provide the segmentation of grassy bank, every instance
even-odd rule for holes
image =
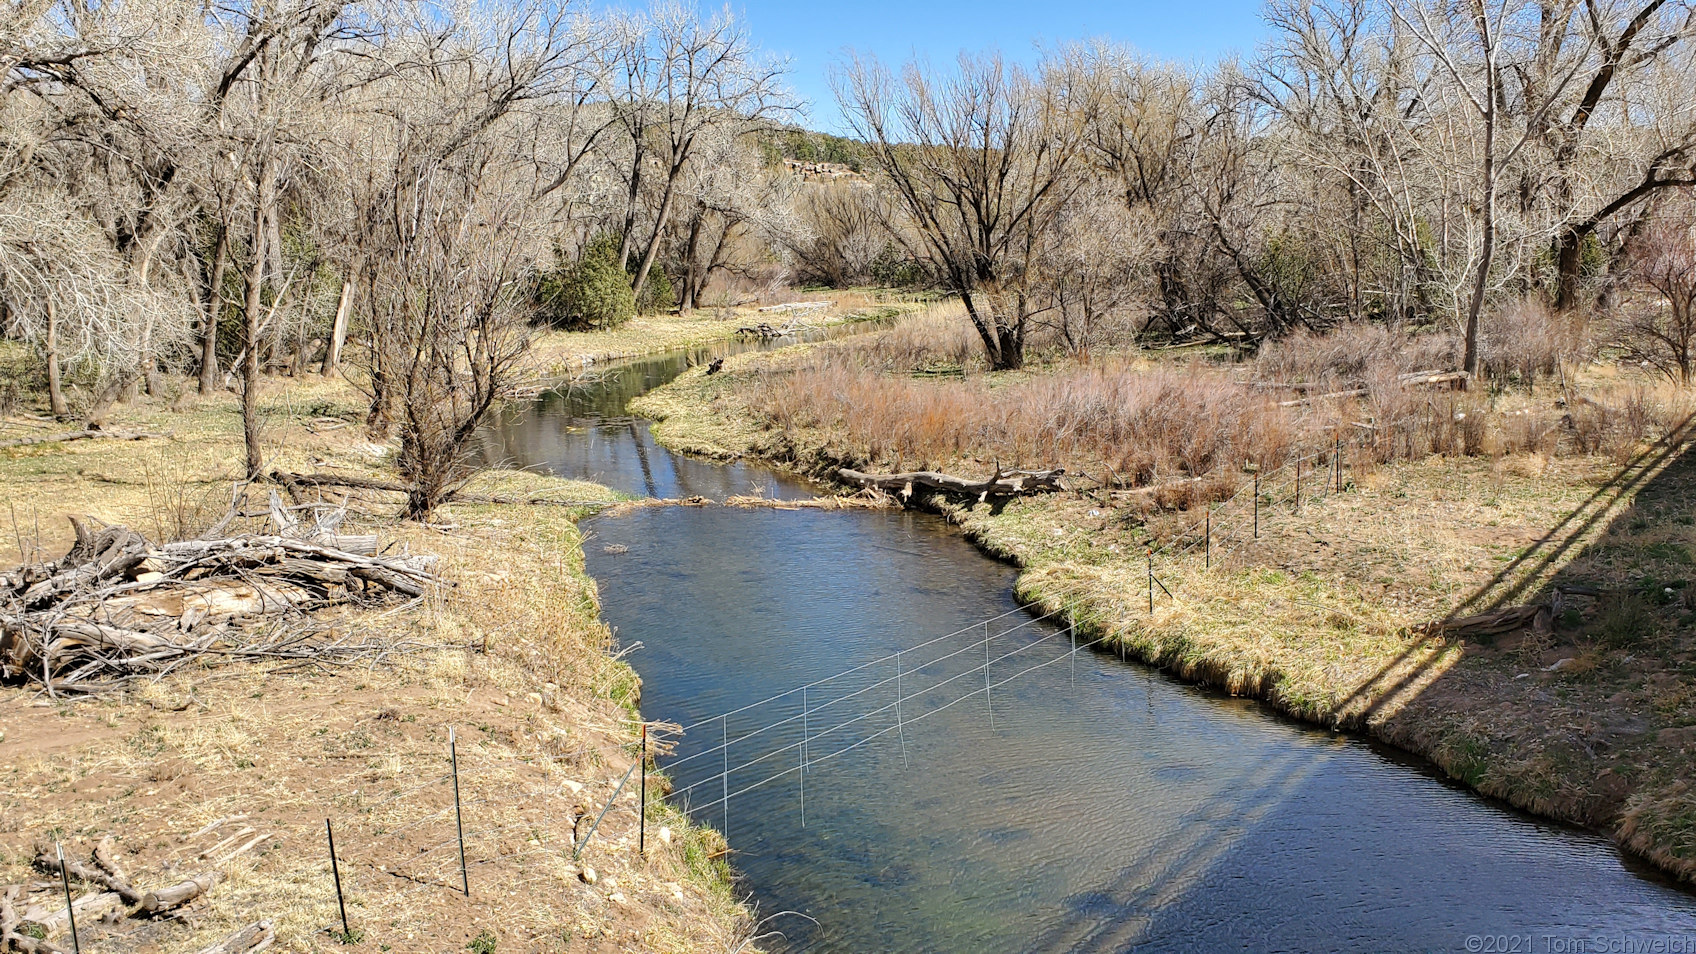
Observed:
[[[1065,606],[1088,633],[1178,676],[1262,699],[1303,720],[1363,731],[1430,759],[1456,780],[1538,814],[1609,831],[1632,851],[1677,877],[1696,880],[1696,798],[1688,776],[1696,740],[1696,599],[1689,584],[1696,555],[1696,455],[1685,432],[1674,440],[1557,456],[1511,447],[1492,455],[1427,456],[1381,462],[1360,454],[1345,474],[1345,492],[1309,497],[1298,514],[1287,489],[1266,495],[1260,539],[1253,541],[1242,506],[1220,510],[1220,530],[1252,538],[1230,555],[1160,555],[1154,568],[1165,587],[1149,612],[1146,548],[1200,517],[1200,511],[1170,512],[1141,495],[1099,487],[981,507],[931,500],[986,549],[1022,565],[1021,594],[1044,607]],[[903,459],[823,417],[773,416],[767,403],[774,388],[824,393],[807,371],[822,365],[801,348],[735,359],[716,377],[694,372],[638,401],[637,411],[660,419],[654,435],[671,447],[713,456],[757,456],[823,477],[840,465],[889,470],[903,463],[984,475],[992,461],[965,456]],[[1567,596],[1549,634],[1525,630],[1496,637],[1438,636],[1424,624],[1548,599],[1556,586],[1592,587],[1599,597]],[[1038,369],[975,384],[986,395],[1044,373]],[[940,380],[924,373],[892,376],[897,391]],[[951,425],[926,421],[933,433]]]
[[[430,528],[393,521],[394,501],[356,495],[349,503],[349,528],[442,558],[438,568],[454,585],[412,607],[344,612],[337,629],[406,646],[377,666],[308,669],[246,664],[197,669],[90,698],[49,700],[14,686],[0,691],[0,884],[39,879],[28,864],[39,844],[57,838],[80,857],[108,833],[143,888],[180,880],[208,865],[201,854],[234,836],[219,852],[257,838],[190,920],[112,927],[83,925],[82,940],[132,950],[197,950],[245,923],[272,919],[283,951],[726,950],[748,929],[746,912],[732,893],[717,833],[693,828],[651,789],[647,858],[636,855],[636,780],[624,789],[577,862],[570,851],[635,761],[638,677],[615,657],[582,556],[581,509],[559,506],[449,505]],[[0,450],[0,495],[8,502],[0,562],[62,553],[71,536],[65,514],[88,514],[162,538],[198,531],[224,512],[243,458],[239,409],[232,394],[121,404],[107,419],[109,429],[169,435],[140,441],[93,440]],[[360,425],[364,404],[351,386],[315,378],[269,382],[262,395],[269,460],[278,467],[386,476],[390,448],[369,441]],[[577,501],[612,500],[605,487],[504,471],[481,476],[473,489]],[[449,728],[457,730],[471,897],[461,895],[446,746]],[[324,818],[333,818],[354,943],[344,946],[324,844]],[[5,422],[7,439],[62,428],[20,415]]]
[[[829,307],[796,315],[760,311],[759,307],[749,306],[703,309],[684,315],[643,315],[615,328],[596,331],[545,331],[533,339],[527,361],[530,374],[541,379],[563,376],[608,361],[679,349],[699,347],[736,336],[739,329],[765,322],[778,327],[794,319],[811,326],[842,324],[888,315],[911,306],[908,296],[880,290],[834,290],[798,295],[797,301],[829,301]]]

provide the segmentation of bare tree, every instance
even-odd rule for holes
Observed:
[[[1157,251],[1157,239],[1148,224],[1146,210],[1127,208],[1114,186],[1107,181],[1077,192],[1059,215],[1055,229],[1042,237],[1036,260],[1038,296],[1052,303],[1052,309],[1038,321],[1053,330],[1067,353],[1082,357],[1115,339],[1130,339],[1129,310],[1149,288],[1144,276]]]
[[[146,336],[154,343],[185,341],[192,321],[183,300],[135,282],[124,262],[105,242],[96,225],[48,195],[24,201],[12,196],[0,203],[0,291],[6,303],[7,332],[35,346],[45,368],[52,414],[65,418],[72,412],[62,384],[68,368],[90,365],[110,382],[139,374]],[[96,417],[101,409],[98,398],[85,412]],[[146,323],[135,319],[140,313],[150,316]]]
[[[370,310],[380,332],[374,339],[402,412],[399,466],[410,487],[406,515],[423,520],[474,471],[466,452],[469,440],[497,402],[510,394],[515,363],[525,350],[529,317],[521,282],[529,263],[524,253],[527,197],[502,188],[490,157],[481,149],[461,152],[452,160],[431,163],[396,181],[405,185],[383,236],[393,251],[375,268]]]
[[[1661,300],[1627,308],[1620,322],[1619,333],[1628,358],[1648,363],[1677,384],[1688,386],[1696,382],[1696,223],[1688,213],[1663,215],[1633,242],[1633,262],[1636,275]]]
[[[1663,0],[1566,0],[1543,7],[1537,68],[1524,96],[1533,128],[1548,151],[1549,192],[1561,222],[1552,246],[1557,268],[1556,302],[1564,310],[1577,306],[1584,245],[1602,223],[1667,189],[1696,184],[1696,121],[1685,107],[1691,94],[1692,42],[1696,37],[1696,12],[1688,4]],[[1588,55],[1576,71],[1578,81],[1569,83],[1559,69],[1562,46],[1572,47],[1580,36]]]
[[[661,2],[645,17],[624,19],[614,112],[628,140],[627,199],[619,252],[621,268],[640,249],[632,286],[639,299],[660,250],[660,238],[669,225],[678,197],[679,185],[705,132],[719,126],[737,132],[754,129],[791,110],[780,85],[786,64],[766,61],[758,52],[743,24],[727,10],[705,18],[676,2]],[[637,235],[639,204],[651,159],[659,170],[656,205],[644,235]]]
[[[882,253],[896,241],[888,225],[894,213],[885,193],[867,181],[848,180],[803,184],[795,198],[796,227],[787,246],[804,280],[842,287],[872,282],[872,267]]]
[[[1447,87],[1477,123],[1477,172],[1472,195],[1466,197],[1475,203],[1479,238],[1463,326],[1463,369],[1472,374],[1479,369],[1479,322],[1494,276],[1498,239],[1498,203],[1503,172],[1533,140],[1540,125],[1579,74],[1588,56],[1589,38],[1582,38],[1562,58],[1546,65],[1545,100],[1517,123],[1505,111],[1512,46],[1519,35],[1530,29],[1521,15],[1530,11],[1514,6],[1512,0],[1472,0],[1460,7],[1391,1],[1392,13],[1435,64],[1435,74],[1448,81]]]
[[[727,127],[705,131],[696,145],[696,155],[677,187],[683,199],[683,212],[671,239],[679,275],[679,303],[684,312],[700,306],[709,282],[724,272],[749,277],[774,257],[771,250],[795,245],[800,226],[796,219],[794,194],[801,185],[797,179],[763,169],[751,135]]]
[[[1053,306],[1038,294],[1037,249],[1059,222],[1061,211],[1084,180],[1082,155],[1095,105],[1092,89],[1059,61],[1046,60],[1034,74],[992,55],[977,57],[962,55],[955,70],[942,76],[910,63],[898,81],[874,60],[854,60],[836,79],[836,95],[857,135],[871,143],[871,158],[896,197],[918,243],[912,252],[926,260],[952,291],[960,295],[994,370],[1021,368],[1031,321]]]

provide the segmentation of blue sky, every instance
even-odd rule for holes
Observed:
[[[810,107],[806,125],[823,131],[840,132],[840,118],[828,85],[829,67],[851,48],[894,64],[916,56],[944,66],[961,50],[995,49],[1028,60],[1037,46],[1102,36],[1164,59],[1206,63],[1233,52],[1249,55],[1267,34],[1259,0],[1043,0],[1022,2],[951,0],[732,0],[731,9],[744,17],[756,41],[770,51],[791,58],[790,86]],[[719,4],[709,0],[702,5],[708,10]]]

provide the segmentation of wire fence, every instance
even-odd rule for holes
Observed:
[[[1114,641],[1111,630],[1083,640],[1066,613],[1096,582],[1082,578],[1045,592],[1045,613],[1018,606],[832,674],[670,729],[676,758],[651,758],[645,737],[630,769],[584,786],[532,771],[533,785],[508,785],[500,793],[462,799],[460,777],[501,771],[516,777],[535,760],[489,758],[477,752],[464,765],[451,735],[442,752],[442,770],[376,798],[354,798],[350,806],[326,819],[323,854],[308,852],[282,876],[334,880],[339,902],[345,868],[374,870],[399,882],[395,890],[476,893],[480,873],[505,862],[498,892],[559,879],[573,872],[609,812],[628,809],[644,839],[649,765],[680,781],[669,796],[695,818],[715,824],[728,839],[733,828],[735,801],[780,784],[793,784],[796,813],[805,828],[808,780],[819,768],[882,740],[898,749],[905,765],[912,731],[957,706],[982,704],[985,724],[994,729],[997,691],[1039,670],[1067,665],[1075,687],[1078,654]],[[1254,478],[1229,498],[1207,506],[1195,522],[1147,549],[1148,607],[1152,613],[1158,593],[1173,598],[1155,562],[1201,558],[1206,569],[1272,530],[1278,518],[1347,487],[1345,443],[1338,441],[1328,450],[1301,456]],[[198,856],[222,864],[276,833],[248,828],[237,819],[223,819],[203,831],[222,840]]]
[[[1283,514],[1300,514],[1306,505],[1344,491],[1349,485],[1349,451],[1360,448],[1358,444],[1337,439],[1330,448],[1301,455],[1267,472],[1255,471],[1250,481],[1225,500],[1205,505],[1201,517],[1147,549],[1147,607],[1153,613],[1157,593],[1175,599],[1158,570],[1157,558],[1172,560],[1200,557],[1206,570],[1267,534]]]
[[[1080,580],[1045,593],[1046,613],[1022,607],[981,619],[903,649],[683,725],[679,735],[701,737],[700,744],[679,743],[680,755],[661,766],[680,781],[672,794],[691,814],[714,822],[728,835],[736,799],[791,779],[798,813],[805,826],[808,775],[819,766],[885,738],[896,744],[906,762],[909,729],[963,703],[981,699],[986,723],[994,728],[996,690],[1029,673],[1065,663],[1075,672],[1078,651],[1095,649],[1115,640],[1110,632],[1082,640],[1067,614],[1077,598],[1096,585],[1090,580]],[[1338,439],[1330,448],[1297,457],[1254,478],[1229,498],[1207,506],[1195,522],[1147,549],[1148,607],[1152,613],[1158,595],[1174,597],[1157,571],[1157,560],[1200,559],[1207,568],[1273,530],[1280,516],[1347,488],[1346,443]],[[1064,651],[1040,662],[1032,662],[1035,648],[1064,640]],[[1052,631],[1030,636],[1045,624]]]

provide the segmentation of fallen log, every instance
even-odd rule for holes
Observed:
[[[1418,372],[1411,374],[1405,374],[1397,376],[1397,383],[1404,387],[1442,385],[1458,385],[1464,389],[1471,376],[1467,371],[1453,371],[1451,372]],[[1277,406],[1285,408],[1303,406],[1323,400],[1335,398],[1367,396],[1371,390],[1366,387],[1356,387],[1279,402]]]
[[[1553,630],[1553,609],[1547,604],[1530,605],[1509,607],[1472,616],[1429,623],[1422,628],[1425,632],[1435,635],[1479,636],[1484,635],[1500,635],[1528,628],[1541,635],[1546,635]]]
[[[217,871],[208,871],[193,877],[156,891],[146,892],[140,904],[140,912],[148,914],[157,914],[166,912],[188,903],[198,898],[221,881],[222,875]]]
[[[92,854],[93,859],[105,878],[97,880],[110,890],[119,894],[127,904],[140,904],[141,894],[130,886],[129,878],[116,857],[111,836],[107,834],[97,845]]]
[[[22,895],[24,887],[12,884],[0,892],[0,950],[16,952],[23,954],[67,954],[66,950],[51,941],[17,933],[22,920],[16,909],[16,904]]]
[[[201,950],[197,954],[258,954],[262,951],[269,949],[275,940],[275,932],[272,923],[268,921],[258,921],[234,932],[225,938]]]
[[[171,432],[160,433],[146,432],[118,432],[91,428],[81,430],[27,438],[14,439],[0,443],[0,449],[92,439],[107,439],[129,441],[148,439],[164,439],[173,436]]]
[[[273,471],[270,476],[273,481],[295,490],[308,487],[339,487],[397,493],[410,493],[411,489],[403,484],[367,478],[326,474],[307,474]],[[451,492],[443,498],[442,503],[545,506],[549,505],[575,507],[580,506],[605,506],[604,502],[563,500],[543,497],[526,498],[458,492]]]
[[[270,475],[271,480],[290,488],[311,487],[338,487],[402,493],[410,493],[412,488],[398,483],[349,475],[323,474],[303,474],[273,470]]]
[[[64,868],[70,878],[101,886],[127,904],[140,904],[143,894],[133,888],[111,857],[108,836],[95,851],[96,867],[92,868],[67,855]],[[43,846],[39,851],[34,863],[38,869],[51,875],[59,875],[61,871],[58,857]],[[106,858],[106,862],[100,862],[102,857]]]
[[[938,492],[978,498],[979,502],[994,497],[1019,496],[1063,490],[1059,480],[1065,473],[1064,469],[1041,471],[1006,471],[998,468],[987,480],[976,481],[939,472],[923,471],[881,475],[868,474],[847,468],[840,468],[837,473],[840,480],[851,485],[897,494],[903,498],[910,498],[916,487],[925,487]]]
[[[77,918],[85,924],[91,923],[125,906],[122,899],[116,892],[100,892],[75,899],[71,908],[61,905],[55,910],[34,905],[21,916],[24,925],[34,925],[43,938],[54,937],[68,928],[73,909]]]
[[[1288,400],[1278,402],[1278,408],[1288,408],[1302,406],[1329,399],[1347,397],[1364,396],[1368,394],[1369,390],[1365,388],[1355,388],[1324,393],[1305,398]]]
[[[1419,385],[1424,386],[1442,384],[1459,385],[1463,388],[1472,375],[1465,371],[1452,371],[1450,372],[1421,372],[1409,375],[1399,376],[1398,381],[1405,386]]]

